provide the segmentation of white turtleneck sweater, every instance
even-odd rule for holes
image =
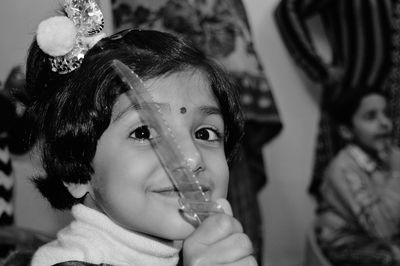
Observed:
[[[35,254],[32,261],[32,266],[45,266],[68,261],[74,260],[96,264],[104,263],[116,266],[133,266],[142,265],[161,266],[176,265],[179,258],[178,254],[181,248],[181,244],[174,244],[164,243],[158,240],[127,230],[116,224],[104,214],[78,203],[72,209],[72,214],[75,220],[67,227],[61,230],[57,235],[57,239],[41,247]]]

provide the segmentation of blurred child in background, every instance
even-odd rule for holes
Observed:
[[[334,266],[353,265],[367,266],[394,265],[400,265],[400,150],[391,143],[392,122],[388,115],[387,99],[383,93],[370,89],[364,89],[362,93],[343,100],[338,105],[331,108],[332,115],[338,126],[339,133],[345,142],[345,146],[336,156],[327,169],[320,189],[322,197],[322,202],[319,207],[318,220],[318,239],[323,251]]]

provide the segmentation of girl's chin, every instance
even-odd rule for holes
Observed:
[[[366,152],[374,157],[378,156],[379,158],[380,154],[384,154],[389,152],[391,148],[391,142],[389,141],[383,140],[382,140],[374,142],[372,145],[364,145],[360,143],[358,145]]]
[[[387,139],[385,139],[381,141],[377,144],[377,149],[379,153],[385,152],[388,153],[390,151],[392,143],[391,144],[391,140]]]
[[[166,242],[174,241],[178,241],[186,239],[195,229],[192,225],[184,220],[178,212],[176,215],[168,215],[163,217],[159,217],[158,222],[151,225],[153,226],[141,226],[133,225],[129,223],[116,222],[121,226],[130,231],[144,235],[154,239],[158,239],[161,241],[168,241]]]
[[[164,230],[162,230],[153,235],[158,237],[159,238],[169,241],[180,241],[185,239],[196,229],[189,223],[188,223],[181,218],[182,219],[178,221],[172,226],[168,227],[168,225],[164,225]]]

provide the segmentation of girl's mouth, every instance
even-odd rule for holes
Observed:
[[[199,192],[201,190],[203,193],[207,193],[211,192],[210,187],[203,185],[199,185],[200,190],[199,190],[198,190],[196,185],[187,185],[189,186],[182,185],[184,186],[180,186],[180,191],[175,187],[173,186],[156,189],[151,192],[156,193],[157,193],[164,196],[171,197],[179,197],[180,193],[180,192],[185,194],[186,195],[194,194]]]
[[[386,143],[387,144],[391,143],[392,139],[392,138],[391,134],[387,133],[383,133],[385,134],[378,134],[375,136],[375,140]]]
[[[178,191],[172,190],[171,191],[167,191],[159,192],[157,193],[163,196],[170,197],[179,197],[179,195]]]
[[[386,133],[381,133],[376,135],[376,138],[382,139],[391,138],[391,136],[390,132]]]

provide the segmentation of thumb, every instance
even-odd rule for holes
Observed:
[[[227,200],[223,198],[220,198],[216,200],[216,204],[217,203],[221,206],[225,213],[226,214],[232,216],[233,216],[233,212],[230,204]]]

